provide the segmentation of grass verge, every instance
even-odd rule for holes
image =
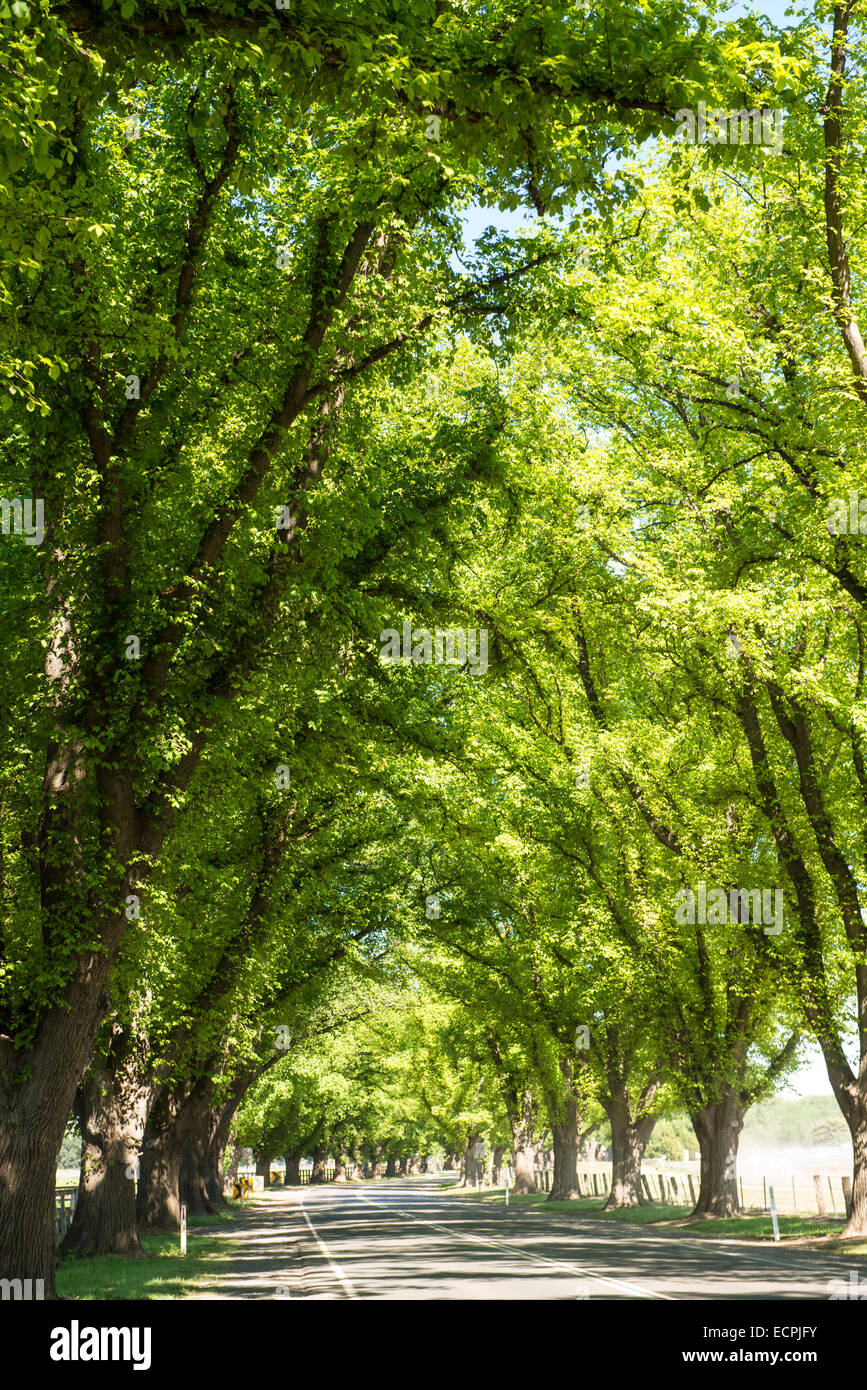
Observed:
[[[590,1218],[644,1226],[652,1226],[697,1237],[737,1239],[759,1243],[774,1243],[770,1214],[750,1213],[740,1217],[690,1221],[683,1207],[656,1204],[604,1212],[602,1198],[582,1198],[572,1202],[550,1201],[543,1195],[510,1197],[510,1206],[539,1213],[566,1214],[579,1219]],[[839,1251],[856,1256],[867,1255],[867,1241],[840,1240],[844,1224],[843,1220],[793,1215],[778,1215],[780,1242],[820,1242],[823,1249]],[[504,1203],[503,1187],[476,1191],[455,1186],[442,1189],[451,1195],[499,1205]]]
[[[66,1255],[59,1258],[56,1276],[57,1291],[60,1296],[80,1300],[172,1300],[187,1297],[200,1290],[232,1255],[237,1243],[208,1233],[216,1227],[225,1227],[235,1221],[236,1211],[234,1207],[209,1216],[190,1218],[188,1222],[188,1248],[186,1256],[181,1256],[179,1234],[142,1233],[140,1239],[145,1255],[144,1259],[113,1255]]]

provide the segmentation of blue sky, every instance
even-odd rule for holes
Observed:
[[[526,213],[520,210],[511,213],[473,205],[464,216],[465,228],[464,242],[467,252],[471,251],[474,241],[491,224],[502,230],[513,230],[529,219]],[[790,0],[736,0],[723,13],[723,18],[730,19],[749,12],[766,16],[773,24],[783,27],[793,23],[792,17],[786,13],[795,7]],[[811,6],[802,0],[798,0],[797,10],[809,13]]]

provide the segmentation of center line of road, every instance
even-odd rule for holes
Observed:
[[[350,1281],[333,1258],[326,1244],[320,1237],[314,1227],[303,1204],[303,1197],[300,1197],[298,1205],[317,1244],[342,1285],[348,1297],[357,1297],[356,1293]]]
[[[412,1216],[400,1209],[374,1200],[359,1192],[358,1198],[368,1204],[395,1211],[409,1221],[429,1227],[466,1241],[497,1248],[524,1259],[572,1273],[577,1273],[613,1287],[626,1290],[640,1297],[674,1301],[671,1296],[637,1287],[625,1281],[599,1275],[585,1268],[535,1255],[489,1237],[480,1237],[460,1232],[441,1224]]]

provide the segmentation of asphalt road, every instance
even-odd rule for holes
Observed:
[[[275,1191],[245,1218],[240,1255],[206,1298],[315,1298],[455,1300],[637,1299],[661,1302],[681,1300],[828,1300],[835,1280],[847,1282],[853,1268],[864,1278],[864,1259],[827,1256],[819,1252],[650,1232],[633,1226],[486,1203],[444,1194],[439,1178]]]

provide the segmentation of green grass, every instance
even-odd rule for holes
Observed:
[[[510,1206],[539,1213],[566,1214],[579,1218],[591,1218],[645,1226],[662,1226],[685,1235],[707,1238],[736,1238],[760,1243],[773,1241],[772,1223],[769,1214],[750,1214],[740,1217],[689,1221],[686,1207],[656,1204],[604,1212],[604,1198],[584,1198],[574,1201],[548,1201],[544,1194],[510,1197]],[[793,1215],[778,1215],[781,1241],[810,1238],[840,1237],[844,1226],[844,1221]],[[504,1201],[504,1188],[483,1189],[480,1195],[476,1190],[456,1187],[442,1189],[452,1195],[502,1205]],[[842,1246],[847,1254],[867,1254],[867,1243],[846,1241]]]
[[[181,1257],[179,1235],[145,1233],[140,1236],[145,1258],[105,1255],[83,1256],[74,1254],[61,1257],[57,1269],[57,1292],[62,1297],[85,1300],[150,1300],[183,1298],[202,1289],[207,1282],[231,1256],[238,1243],[208,1234],[208,1230],[234,1222],[236,1212],[231,1209],[209,1216],[190,1218],[188,1222],[188,1252]]]

